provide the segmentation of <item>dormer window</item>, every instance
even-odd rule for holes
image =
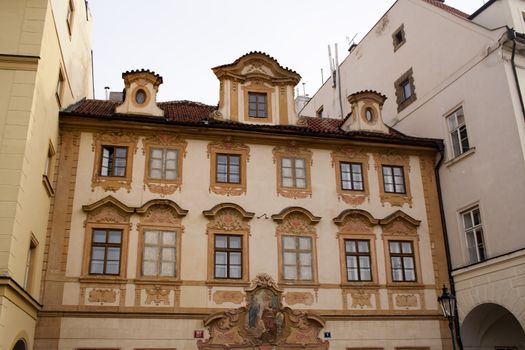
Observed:
[[[249,117],[256,118],[266,118],[268,114],[267,111],[267,93],[261,93],[249,92],[248,95],[249,113]]]
[[[146,93],[143,89],[139,89],[136,93],[135,97],[135,101],[140,105],[145,103],[146,99]]]

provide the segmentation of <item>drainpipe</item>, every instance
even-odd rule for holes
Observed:
[[[448,234],[445,217],[440,179],[439,171],[444,159],[444,148],[440,144],[439,149],[440,158],[434,169],[435,173],[439,206],[441,222],[443,230],[444,238],[445,249],[447,261],[447,266],[448,270],[451,293],[455,296],[455,286],[454,281],[452,275],[452,269],[450,249],[448,238]],[[463,350],[463,346],[460,333],[460,328],[459,323],[457,303],[455,305],[455,311],[456,317],[454,322],[456,339],[454,340],[458,343],[459,350]]]
[[[511,64],[515,81],[516,85],[523,116],[525,120],[525,107],[521,90],[518,77],[515,61],[516,46],[516,31],[513,29],[509,28],[507,32],[508,36],[509,39],[512,40],[513,44],[512,49]]]

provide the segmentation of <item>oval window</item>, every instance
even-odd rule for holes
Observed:
[[[367,108],[365,111],[365,118],[367,122],[372,122],[374,118],[374,113],[372,109],[371,108]]]
[[[143,104],[145,102],[146,98],[146,94],[144,90],[141,89],[137,91],[135,97],[137,103],[139,104]]]

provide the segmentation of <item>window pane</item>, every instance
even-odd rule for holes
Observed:
[[[176,233],[172,231],[165,231],[162,233],[163,239],[163,244],[166,245],[175,245],[176,241]]]
[[[306,176],[305,170],[303,169],[296,169],[296,177],[299,178],[303,178],[303,180]]]
[[[143,275],[146,276],[156,276],[157,274],[157,263],[152,261],[143,261]]]
[[[173,170],[167,170],[165,173],[165,178],[168,180],[175,180],[177,177],[177,172]]]
[[[311,258],[311,254],[309,253],[300,253],[299,256],[300,265],[303,266],[311,266],[312,264]]]
[[[386,175],[392,175],[392,171],[391,167],[387,167],[383,166],[383,174]]]
[[[401,257],[391,257],[391,260],[392,268],[397,269],[402,267]]]
[[[121,241],[121,231],[110,231],[109,233],[108,242],[110,243],[119,244]]]
[[[162,251],[162,260],[165,261],[175,261],[175,248],[163,248]]]
[[[119,272],[119,261],[107,261],[106,266],[106,273],[109,274],[118,274]]]
[[[284,278],[287,279],[297,279],[296,270],[295,266],[284,266]]]
[[[286,265],[296,265],[296,254],[294,253],[288,252],[284,252],[284,258],[283,258],[285,266]]]
[[[125,176],[125,168],[115,168],[114,175],[115,176]]]
[[[238,156],[231,156],[229,157],[230,161],[230,165],[239,165],[240,163],[240,157]]]
[[[215,263],[219,265],[225,265],[227,262],[227,253],[223,252],[216,252],[215,257]]]
[[[402,252],[406,254],[408,254],[412,253],[412,246],[411,242],[402,242]]]
[[[300,280],[312,280],[312,271],[311,267],[301,267],[300,270]]]
[[[355,173],[362,173],[361,164],[352,164],[352,172]]]
[[[226,248],[227,246],[227,237],[225,236],[217,236],[219,235],[215,236],[215,246],[218,248]]]
[[[350,281],[357,281],[358,279],[358,270],[356,269],[347,269],[347,279]]]
[[[359,263],[361,268],[369,268],[370,266],[370,261],[369,257],[365,256],[360,256],[359,259]]]
[[[283,167],[282,171],[282,175],[283,177],[287,177],[291,178],[293,176],[292,174],[292,170],[291,168]]]
[[[350,240],[346,240],[345,243],[345,251],[348,252],[356,252],[356,241]]]
[[[151,149],[150,154],[151,158],[162,158],[162,153],[163,153],[161,149]]]
[[[235,265],[241,265],[241,253],[236,253],[232,252],[231,254],[230,252],[230,264]]]
[[[371,279],[371,273],[370,269],[362,269],[360,270],[361,280],[367,281],[370,281]]]
[[[292,165],[292,160],[289,158],[282,158],[281,161],[281,163],[283,167],[288,167],[289,169]]]
[[[105,243],[106,241],[106,231],[98,230],[94,230],[93,233],[93,242],[100,243]]]
[[[393,253],[401,253],[400,246],[399,242],[389,242],[390,252]]]
[[[295,238],[290,236],[284,236],[282,237],[283,241],[283,245],[285,249],[295,249]]]
[[[471,212],[469,212],[464,214],[463,213],[464,225],[465,229],[468,229],[473,227],[473,223],[471,215]]]
[[[304,169],[305,167],[305,160],[302,158],[296,158],[295,161],[295,167],[298,169]]]
[[[162,175],[161,170],[155,169],[150,169],[150,173],[149,174],[150,178],[155,179],[161,179],[162,177]]]
[[[358,246],[359,252],[369,252],[369,242],[367,241],[358,241]]]
[[[299,240],[299,249],[304,250],[311,250],[311,238],[309,237],[300,237]]]
[[[414,281],[416,280],[415,275],[415,270],[411,269],[407,270],[405,270],[405,280],[408,281]]]
[[[458,124],[457,123],[456,115],[454,114],[448,118],[448,122],[449,130],[452,131],[457,128]]]
[[[220,164],[227,164],[227,156],[225,155],[219,155],[221,154],[217,155],[217,163]]]
[[[398,193],[403,193],[405,192],[405,188],[403,184],[396,184],[395,187],[395,192]]]
[[[298,179],[300,178],[296,179],[296,187],[301,188],[306,188],[306,183],[305,179]]]
[[[241,271],[241,266],[230,266],[230,278],[242,278]]]
[[[240,178],[238,174],[231,174],[230,177],[230,181],[228,182],[233,183],[240,183]]]
[[[404,257],[403,260],[404,267],[407,269],[414,269],[414,261],[412,257]]]
[[[478,209],[476,209],[472,211],[474,220],[474,224],[477,225],[481,224],[481,222],[480,213]]]
[[[166,169],[171,170],[177,169],[176,168],[177,162],[175,161],[177,160],[166,160],[165,167]]]
[[[178,157],[178,151],[176,150],[167,150],[166,155],[166,159],[171,160],[176,160]]]
[[[403,281],[403,277],[402,270],[398,269],[399,270],[394,270],[392,271],[393,275],[393,280],[396,281]]]
[[[120,248],[108,248],[107,253],[107,260],[117,261],[120,260]]]
[[[350,170],[350,164],[348,163],[340,163],[340,166],[341,172],[346,173],[348,173]]]
[[[160,275],[165,276],[175,276],[175,264],[170,262],[163,262],[161,266],[161,271]]]
[[[155,247],[146,246],[144,249],[144,255],[143,259],[146,260],[152,260],[156,261],[158,258],[158,247],[154,246]]]
[[[103,272],[104,262],[102,261],[94,260],[92,261],[91,262],[90,269],[90,273],[95,274],[102,274]]]
[[[229,237],[230,243],[230,248],[241,248],[241,242],[242,240],[240,236],[231,236]]]
[[[285,178],[283,177],[282,181],[282,185],[285,187],[293,187],[293,179],[291,178]]]
[[[127,152],[127,148],[116,148],[116,157],[121,158],[126,158]]]
[[[91,259],[94,260],[104,260],[105,254],[105,248],[103,247],[94,247],[92,248],[92,252]]]
[[[215,268],[215,277],[220,278],[226,278],[227,276],[227,269],[225,265],[216,265]]]
[[[157,244],[158,242],[158,231],[145,231],[145,243],[148,244]]]
[[[350,268],[357,268],[357,257],[355,256],[347,256],[346,259],[347,267]]]

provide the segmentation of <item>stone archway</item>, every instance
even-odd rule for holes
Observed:
[[[513,314],[505,308],[497,304],[489,303],[485,303],[474,308],[464,319],[461,326],[461,336],[463,344],[465,350],[482,349],[493,350],[500,347],[509,348],[515,348],[519,350],[525,349],[525,332],[519,322]]]
[[[15,344],[13,348],[13,350],[27,350],[26,342],[22,339],[19,339]]]

